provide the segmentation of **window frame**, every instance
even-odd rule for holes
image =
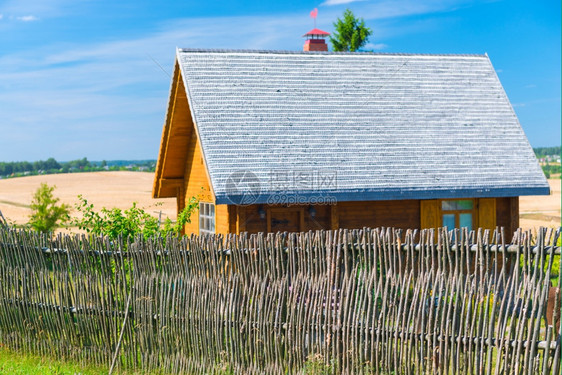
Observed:
[[[216,232],[216,208],[214,203],[210,202],[199,202],[199,235],[214,235]],[[209,224],[207,227],[204,224],[206,219]]]
[[[449,199],[440,199],[439,202],[440,218],[440,222],[441,226],[444,226],[444,222],[443,217],[446,214],[455,214],[455,228],[447,228],[450,230],[457,228],[461,228],[460,225],[460,214],[466,213],[470,213],[472,216],[471,231],[478,226],[477,220],[478,216],[478,200],[475,198],[453,198]],[[472,201],[472,209],[463,209],[447,210],[443,209],[443,201]]]

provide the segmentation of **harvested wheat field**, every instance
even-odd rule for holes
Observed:
[[[137,202],[138,206],[157,217],[162,210],[162,219],[168,217],[175,221],[176,213],[176,203],[174,198],[162,199],[151,199],[151,193],[154,173],[118,171],[120,172],[98,172],[34,176],[0,180],[0,210],[8,220],[20,224],[25,223],[30,213],[29,205],[34,191],[44,182],[50,185],[56,185],[55,196],[60,198],[62,202],[69,204],[73,207],[78,202],[77,197],[80,193],[98,209],[115,207],[123,209],[130,208],[133,202]],[[520,197],[520,224],[523,229],[535,229],[541,226],[556,227],[560,226],[561,220],[561,188],[560,179],[550,179],[551,195],[547,196]]]
[[[168,217],[175,221],[176,215],[176,198],[160,199],[152,199],[151,195],[154,173],[118,171],[114,172],[99,172],[64,174],[33,176],[0,180],[0,209],[7,220],[20,224],[26,223],[31,212],[29,207],[34,191],[43,183],[57,186],[53,194],[63,202],[69,204],[73,209],[78,200],[77,196],[80,194],[90,202],[98,211],[101,207],[126,209],[131,207],[133,202],[137,202],[137,206],[143,208],[157,218],[161,210],[163,220]],[[70,216],[77,216],[78,212],[74,209]]]
[[[520,197],[520,226],[524,229],[536,229],[542,226],[545,227],[560,227],[561,223],[561,179],[550,179],[548,180],[551,190],[551,194],[548,196],[534,196]]]

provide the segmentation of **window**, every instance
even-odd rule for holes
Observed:
[[[199,202],[199,235],[208,234],[215,234],[215,207],[213,203]]]
[[[472,231],[475,205],[473,200],[441,200],[442,226],[446,226],[450,229],[457,228],[463,228],[465,227]]]
[[[450,229],[464,227],[471,229],[479,227],[492,230],[496,228],[496,218],[497,214],[496,202],[496,198],[486,198],[472,199],[466,198],[464,199],[446,199],[424,200],[420,200],[420,226],[422,229],[446,226]]]

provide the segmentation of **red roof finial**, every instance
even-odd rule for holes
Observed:
[[[325,38],[331,34],[317,28],[316,27],[316,21],[318,13],[318,9],[314,8],[310,13],[310,17],[314,19],[314,28],[302,36],[307,38],[304,45],[304,51],[327,51],[328,47],[326,43]]]
[[[315,28],[303,35],[303,37],[315,37],[324,38],[330,35],[328,32]]]
[[[330,33],[320,30],[316,28],[316,21],[318,14],[318,10],[319,9],[315,8],[310,12],[310,17],[314,19],[314,28],[302,36],[305,37],[310,37],[307,39],[314,39],[315,37],[319,39],[324,38],[330,35]]]

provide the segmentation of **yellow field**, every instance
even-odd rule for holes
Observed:
[[[116,207],[123,209],[130,208],[133,202],[137,202],[137,206],[143,208],[157,218],[161,210],[163,220],[168,217],[175,221],[176,215],[176,203],[175,198],[161,199],[151,199],[151,193],[154,173],[118,171],[114,172],[99,172],[64,174],[24,177],[0,180],[0,210],[8,220],[19,224],[26,223],[31,212],[29,206],[33,194],[42,182],[52,185],[56,185],[54,195],[73,207],[78,201],[77,197],[80,193],[98,210],[103,207],[110,208]],[[75,209],[70,215],[78,215]]]
[[[77,201],[77,195],[81,194],[98,209],[104,207],[111,208],[116,207],[124,209],[131,207],[133,202],[137,202],[138,206],[157,217],[161,210],[163,219],[168,217],[175,221],[176,213],[176,204],[174,198],[164,199],[152,199],[151,194],[153,179],[153,173],[117,171],[119,172],[98,172],[34,176],[0,180],[0,210],[8,220],[20,224],[27,222],[30,212],[29,205],[34,192],[42,182],[58,186],[53,193],[63,202],[69,204],[73,207]],[[540,226],[559,227],[561,222],[561,188],[560,179],[550,179],[552,194],[547,196],[520,197],[520,203],[521,225],[523,229],[535,229]]]
[[[550,179],[548,180],[551,190],[551,195],[547,196],[534,196],[520,197],[520,226],[524,229],[530,228],[535,229],[541,226],[548,227],[559,227],[561,224],[561,181],[559,177],[558,179]]]

